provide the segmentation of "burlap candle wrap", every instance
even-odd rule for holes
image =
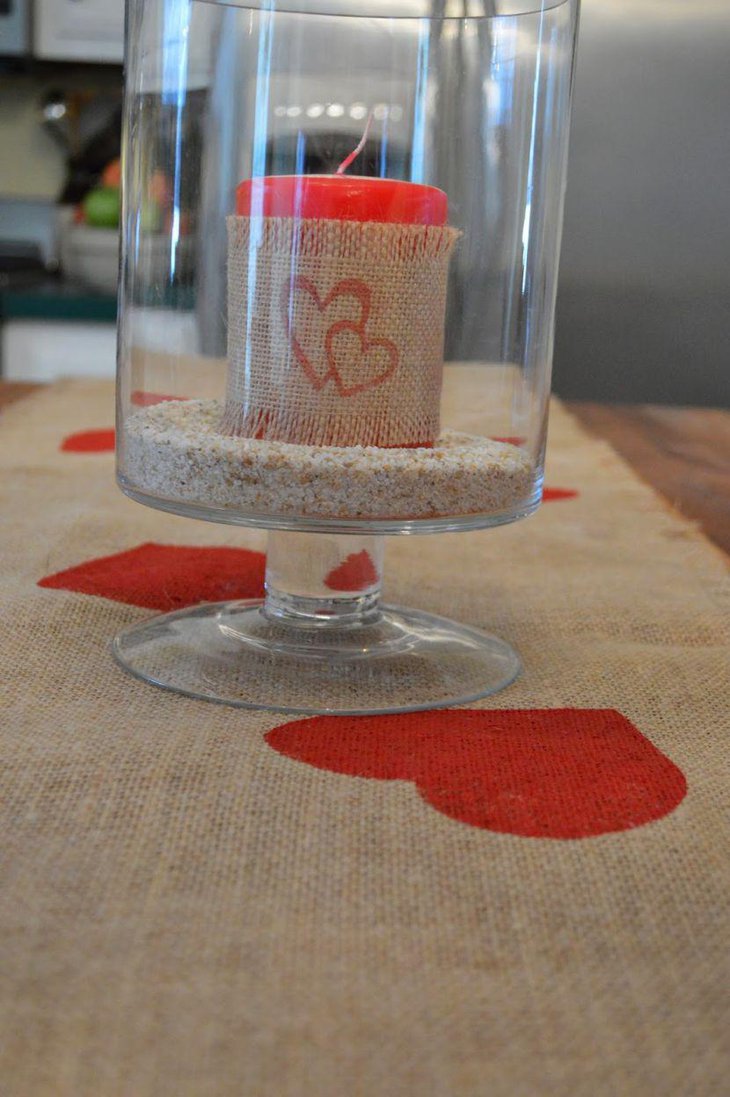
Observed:
[[[250,437],[310,445],[404,447],[431,445],[438,438],[447,278],[450,254],[460,233],[448,227],[325,220],[229,217],[228,319],[229,327],[229,370],[223,428],[228,432]]]

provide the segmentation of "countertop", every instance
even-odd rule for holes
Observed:
[[[114,323],[116,319],[117,303],[115,296],[97,293],[82,285],[64,279],[48,276],[40,279],[16,280],[10,285],[0,287],[0,322],[4,320],[62,320],[104,323]]]

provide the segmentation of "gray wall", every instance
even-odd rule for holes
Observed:
[[[730,402],[730,0],[583,0],[556,332],[554,387],[563,396],[623,402],[642,401],[729,406]]]

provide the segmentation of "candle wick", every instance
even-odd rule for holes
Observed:
[[[368,136],[373,117],[372,108],[368,115],[362,137],[355,149],[342,161],[336,171],[335,175],[342,175],[357,157],[365,146]]]

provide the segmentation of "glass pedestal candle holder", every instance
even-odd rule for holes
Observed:
[[[118,479],[123,490],[139,502],[189,517],[270,529],[264,601],[200,605],[143,622],[118,635],[113,647],[120,664],[142,679],[188,695],[248,707],[340,713],[405,711],[467,702],[505,687],[519,672],[519,657],[506,643],[477,630],[416,610],[380,604],[385,535],[474,530],[510,522],[534,512],[541,497],[558,257],[578,0],[488,0],[476,7],[407,0],[292,0],[285,11],[238,0],[131,0],[128,23],[124,158],[125,184],[118,376]]]

